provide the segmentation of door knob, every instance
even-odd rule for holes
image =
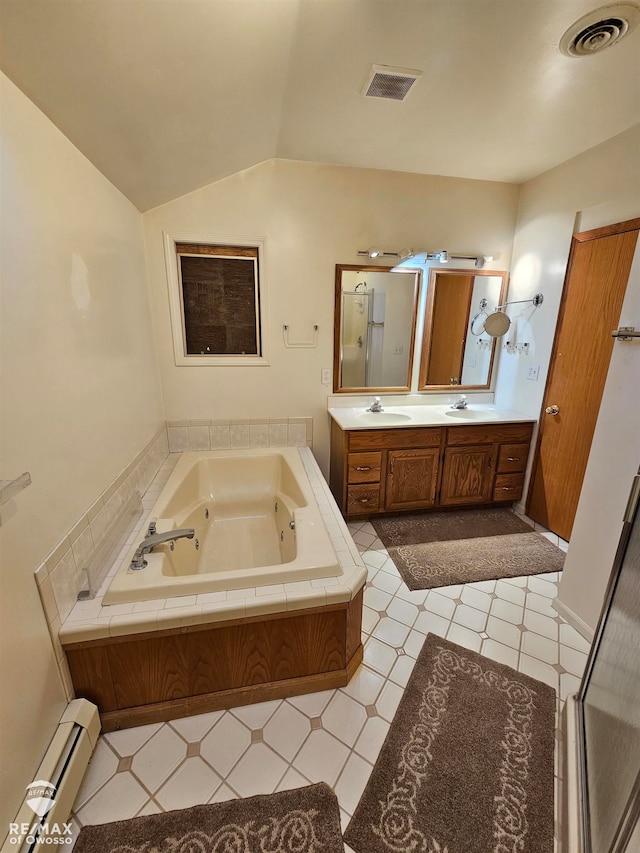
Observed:
[[[550,405],[552,406],[548,406],[545,410],[546,413],[554,416],[559,414],[559,407],[556,405]]]

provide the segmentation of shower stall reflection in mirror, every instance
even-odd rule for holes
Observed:
[[[624,519],[623,527],[604,604],[579,691],[576,697],[580,815],[583,853],[639,853],[636,845],[640,821],[640,474],[635,476]]]

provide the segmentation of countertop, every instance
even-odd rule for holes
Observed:
[[[368,403],[363,401],[363,405],[358,407],[333,407],[328,409],[331,418],[344,430],[439,426],[474,425],[501,423],[535,422],[536,419],[518,412],[483,403],[476,404],[470,403],[466,409],[454,410],[448,405],[437,405],[383,406],[383,411],[379,413],[366,411]]]

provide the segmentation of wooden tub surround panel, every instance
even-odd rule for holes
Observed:
[[[103,731],[167,720],[187,715],[344,686],[362,660],[361,626],[363,589],[351,602],[312,609],[77,643],[65,647],[76,695],[93,701],[99,707]]]

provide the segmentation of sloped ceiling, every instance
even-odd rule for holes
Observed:
[[[601,4],[586,0],[0,0],[1,67],[5,73],[140,210],[145,210],[272,157],[520,183],[640,122],[640,29],[605,53],[579,60],[564,57],[557,48],[562,34],[577,18]],[[420,69],[424,74],[403,103],[364,98],[359,92],[373,63]]]

